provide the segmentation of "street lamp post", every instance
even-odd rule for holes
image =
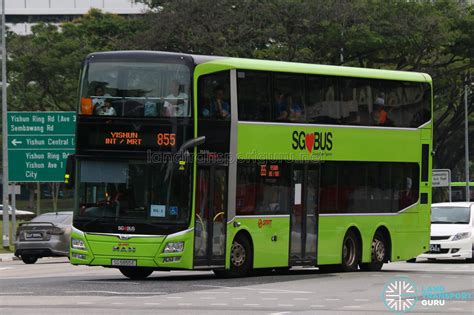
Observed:
[[[468,110],[468,97],[469,87],[468,83],[470,82],[470,76],[467,77],[465,84],[464,96],[465,122],[465,171],[466,197],[466,201],[470,202],[470,184],[469,165],[470,167],[469,158],[469,138],[468,121],[469,117]]]
[[[3,156],[2,160],[3,164],[3,175],[2,179],[3,191],[3,235],[2,239],[4,248],[9,248],[10,243],[9,236],[9,221],[8,178],[8,170],[7,127],[7,89],[6,66],[6,40],[5,17],[5,0],[2,0],[1,30],[1,42],[2,52],[1,56],[2,60],[2,127],[2,148]]]

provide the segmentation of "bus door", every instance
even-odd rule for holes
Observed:
[[[195,214],[194,264],[195,267],[214,266],[216,267],[225,265],[226,218],[227,192],[227,167],[221,166],[198,166],[197,175]]]
[[[301,265],[316,265],[317,249],[318,216],[319,198],[319,190],[320,168],[319,164],[311,164],[307,165],[294,165],[292,169],[292,201],[290,213],[291,220],[290,237],[290,266]]]

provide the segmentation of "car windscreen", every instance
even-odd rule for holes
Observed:
[[[469,224],[471,215],[469,207],[433,207],[431,211],[431,224]]]

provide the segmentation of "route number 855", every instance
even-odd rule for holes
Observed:
[[[176,143],[176,134],[172,133],[158,133],[157,136],[157,144],[160,146],[174,146]]]

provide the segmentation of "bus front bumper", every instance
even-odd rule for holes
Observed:
[[[128,235],[129,239],[123,240],[114,235],[104,235],[84,233],[74,229],[71,236],[70,259],[71,264],[76,265],[83,265],[113,267],[118,268],[127,266],[146,267],[160,269],[192,269],[193,245],[193,231],[192,229],[165,236],[147,237],[133,236]]]

